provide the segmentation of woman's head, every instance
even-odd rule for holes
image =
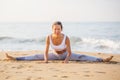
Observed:
[[[54,22],[52,26],[52,30],[54,34],[60,34],[63,28],[62,23],[59,21],[55,21],[57,22]]]

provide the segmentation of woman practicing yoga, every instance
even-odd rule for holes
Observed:
[[[48,60],[63,60],[64,63],[68,63],[70,61],[68,60],[87,61],[102,62],[106,62],[110,61],[113,57],[114,56],[111,56],[105,59],[96,57],[94,56],[90,56],[82,54],[72,53],[71,50],[70,42],[69,37],[62,33],[63,27],[61,22],[57,21],[58,22],[54,22],[52,26],[52,34],[48,35],[46,39],[46,46],[45,53],[43,54],[37,54],[29,56],[17,57],[13,57],[9,55],[6,53],[6,57],[9,59],[20,60],[44,60],[47,64]],[[48,53],[49,51],[49,47],[50,45],[53,50],[53,52],[52,53]]]

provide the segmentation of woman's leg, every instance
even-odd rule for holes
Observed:
[[[105,59],[103,59],[103,62],[108,62],[114,57],[112,56],[109,57]]]
[[[87,61],[100,62],[106,62],[110,61],[113,57],[114,56],[111,56],[105,59],[100,58],[93,56],[92,56],[81,54],[72,53],[71,56],[70,60],[74,60]]]
[[[37,54],[29,56],[17,57],[13,57],[9,55],[6,53],[6,57],[9,59],[16,60],[27,60],[25,61],[29,60],[27,61],[34,60],[44,60],[44,54]],[[48,60],[55,60],[59,58],[53,53],[49,53],[48,56]]]
[[[87,61],[93,61],[102,62],[100,61],[106,62],[110,61],[113,57],[114,56],[111,56],[105,59],[100,58],[92,56],[85,55],[81,54],[72,53],[70,59],[70,60],[74,60]],[[16,60],[44,60],[44,54],[37,54],[29,56],[17,57],[13,57],[9,55],[6,53],[6,57],[9,59]],[[65,58],[67,54],[68,53],[66,53],[59,55],[53,53],[49,53],[48,56],[48,60],[58,60],[62,59],[60,60],[64,59],[65,59]]]
[[[6,58],[13,60],[16,60],[15,57],[13,57],[9,55],[6,53],[5,52]]]
[[[37,54],[33,55],[20,57],[16,57],[16,60],[27,60],[25,61],[29,60],[27,61],[38,60],[43,60],[44,59],[44,55],[42,54]]]
[[[53,53],[49,53],[48,56],[48,60],[58,60],[60,58],[56,55],[58,54]]]

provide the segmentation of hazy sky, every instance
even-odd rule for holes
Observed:
[[[119,21],[120,23],[120,0],[0,0],[0,22],[49,22],[58,20],[62,21],[73,22],[85,22],[103,21]]]

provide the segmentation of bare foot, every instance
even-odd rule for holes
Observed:
[[[103,59],[103,62],[108,62],[114,57],[112,56],[109,57],[105,59]]]
[[[11,56],[9,56],[6,52],[5,54],[8,59],[15,60],[15,58]]]

